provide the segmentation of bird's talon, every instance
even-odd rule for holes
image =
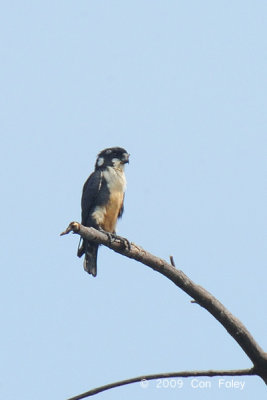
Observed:
[[[110,246],[114,240],[115,240],[113,234],[112,234],[108,232],[106,232],[107,236],[108,236],[109,244]]]
[[[129,240],[125,238],[124,241],[124,245],[126,250],[127,249],[129,252],[131,249],[131,244]]]
[[[111,245],[114,240],[115,242],[116,235],[115,235],[111,233],[106,231],[100,227],[99,226],[98,230],[103,233],[107,235],[108,237],[109,246]]]
[[[115,235],[113,235],[114,237],[114,239],[118,240],[124,247],[126,250],[130,251],[131,249],[131,244],[128,239]]]

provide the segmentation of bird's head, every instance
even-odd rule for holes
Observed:
[[[112,148],[108,148],[101,151],[98,155],[95,166],[95,169],[104,169],[108,167],[108,166],[122,170],[124,169],[124,165],[129,162],[129,156],[130,156],[125,149],[118,147],[114,147]]]

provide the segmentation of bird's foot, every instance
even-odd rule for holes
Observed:
[[[130,251],[131,249],[131,244],[128,239],[124,238],[120,236],[116,235],[116,233],[112,233],[108,232],[101,228],[99,228],[99,231],[106,234],[108,236],[109,244],[110,245],[115,241],[117,240],[118,241],[123,245],[126,250]]]
[[[109,245],[111,245],[114,240],[115,242],[116,237],[117,236],[111,233],[106,231],[100,227],[98,230],[103,233],[105,233],[108,237]]]
[[[115,234],[113,234],[113,238],[116,240],[117,240],[124,246],[125,250],[131,251],[129,250],[131,250],[131,244],[129,240],[123,237],[119,236]]]

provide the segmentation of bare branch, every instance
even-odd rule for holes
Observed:
[[[245,326],[221,303],[210,293],[202,287],[196,284],[181,271],[175,268],[164,260],[157,257],[131,242],[131,247],[125,246],[125,242],[129,243],[127,239],[118,238],[110,242],[108,235],[95,229],[86,227],[76,222],[72,222],[66,230],[61,234],[66,234],[72,231],[78,234],[84,238],[106,246],[121,254],[140,262],[165,276],[169,279],[177,286],[193,298],[193,301],[200,305],[213,315],[236,341],[251,360],[254,366],[253,373],[259,376],[267,383],[267,355],[255,340]]]
[[[104,391],[114,388],[138,382],[143,382],[151,380],[160,379],[183,377],[182,378],[208,376],[206,377],[227,376],[242,376],[255,375],[254,369],[232,370],[218,370],[196,371],[190,371],[174,372],[157,374],[149,375],[145,375],[129,379],[123,380],[109,384],[104,385],[90,390],[81,394],[68,399],[69,400],[79,400],[84,398],[89,397]]]

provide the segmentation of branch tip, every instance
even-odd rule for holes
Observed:
[[[173,256],[171,254],[170,259],[171,264],[175,269],[176,267]]]
[[[80,228],[80,224],[77,222],[71,222],[67,228],[66,229],[66,230],[61,233],[60,236],[66,235],[70,233],[71,232],[75,233],[79,232]]]

